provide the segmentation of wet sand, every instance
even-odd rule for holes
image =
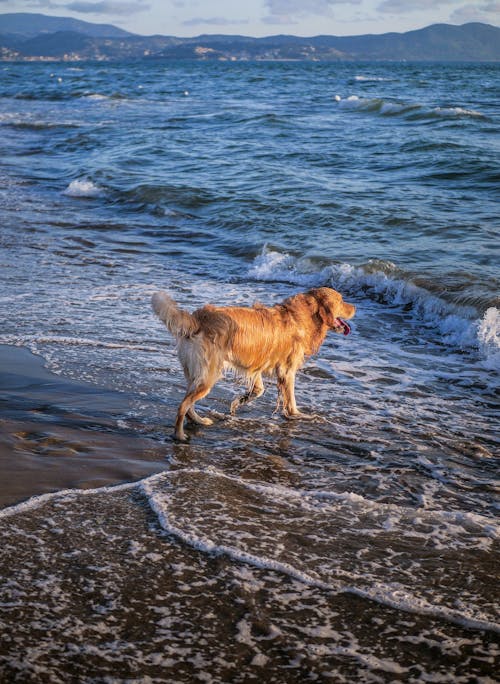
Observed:
[[[497,633],[453,623],[438,613],[396,610],[348,589],[340,591],[319,580],[304,580],[273,559],[273,549],[241,560],[254,521],[271,514],[271,501],[264,501],[250,489],[254,477],[281,482],[286,473],[277,458],[267,453],[265,472],[257,456],[241,458],[237,448],[226,448],[226,458],[237,462],[239,477],[212,478],[213,471],[192,470],[206,450],[155,441],[120,427],[120,418],[128,413],[130,396],[50,374],[38,358],[24,349],[0,346],[0,453],[3,482],[0,503],[5,506],[39,494],[77,487],[0,511],[0,681],[39,684],[62,682],[247,682],[365,682],[474,681],[492,684],[498,645]],[[101,486],[132,481],[165,469],[171,454],[170,472],[136,484],[110,489]],[[190,527],[205,519],[214,523],[214,530],[195,534]],[[287,543],[291,553],[301,542],[299,532],[291,530]],[[231,547],[231,531],[237,519],[236,543]],[[278,532],[284,518],[281,514],[272,526]],[[355,536],[348,542],[358,549]]]
[[[128,412],[129,397],[125,394],[96,387],[88,383],[65,379],[46,370],[41,359],[23,348],[0,345],[0,466],[2,474],[2,487],[0,491],[0,506],[15,504],[31,496],[69,488],[91,488],[136,480],[164,469],[168,452],[160,443],[139,435],[125,428],[120,428],[117,421]]]

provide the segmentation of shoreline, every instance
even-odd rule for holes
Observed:
[[[56,375],[45,368],[42,360],[23,347],[0,345],[0,456],[5,482],[0,493],[0,507],[10,506],[34,496],[64,489],[86,489],[134,481],[164,469],[168,449],[158,442],[121,427],[116,423],[128,410],[129,400],[127,395]]]
[[[427,611],[424,592],[408,593],[412,606],[391,579],[394,569],[389,567],[369,592],[359,588],[353,559],[366,548],[363,533],[346,533],[348,511],[356,515],[356,503],[324,511],[300,496],[260,497],[262,486],[279,493],[281,480],[260,471],[255,461],[250,474],[195,468],[190,457],[174,465],[168,477],[149,478],[148,487],[132,481],[165,469],[165,458],[172,448],[119,427],[117,421],[127,411],[128,395],[54,375],[44,368],[42,360],[23,348],[0,345],[0,459],[9,466],[0,505],[21,504],[0,512],[7,524],[0,526],[1,621],[5,637],[0,645],[0,677],[10,681],[146,681],[170,682],[285,681],[294,684],[310,681],[419,681],[471,680],[492,681],[494,655],[498,653],[498,635],[484,624],[456,620],[458,610],[438,604]],[[321,575],[321,566],[308,561],[308,553],[335,553],[346,544],[352,545],[346,572]],[[458,558],[452,550],[435,552],[439,568],[426,570],[430,580]],[[397,540],[384,537],[379,552],[407,553]],[[334,545],[328,549],[318,536],[318,524],[334,531]],[[283,530],[289,508],[305,528]],[[253,536],[252,529],[274,529],[272,538]],[[487,558],[483,560],[485,578],[491,575]],[[369,553],[377,553],[377,539],[373,537]],[[432,562],[432,548],[425,550]]]

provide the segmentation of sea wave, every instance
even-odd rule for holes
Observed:
[[[338,104],[339,108],[345,110],[351,110],[359,112],[370,112],[386,116],[406,116],[411,119],[455,119],[460,118],[487,119],[486,115],[478,111],[459,106],[449,107],[430,107],[426,105],[418,103],[393,101],[378,97],[370,98],[353,95],[344,98],[337,95],[333,98]]]
[[[228,480],[235,488],[228,491],[222,486],[216,490],[223,496],[235,496],[243,505],[249,490],[263,497],[270,506],[259,507],[259,516],[270,523],[279,510],[273,508],[276,501],[288,503],[292,506],[303,504],[307,507],[317,498],[343,501],[354,508],[368,504],[370,509],[361,511],[364,527],[358,531],[362,537],[369,533],[370,513],[373,503],[349,493],[322,491],[302,491],[284,486],[275,486],[249,482],[244,478],[229,476],[216,469],[185,469],[177,470],[169,469],[136,482],[90,489],[69,489],[40,495],[0,511],[0,519],[18,518],[54,502],[60,507],[69,504],[69,510],[81,507],[82,498],[108,500],[111,494],[135,492],[143,496],[165,532],[185,545],[202,553],[214,556],[224,556],[239,564],[272,571],[311,587],[336,594],[351,594],[408,613],[443,619],[468,628],[498,632],[500,628],[488,605],[471,600],[453,604],[448,597],[423,591],[418,581],[413,587],[408,582],[385,581],[374,574],[358,575],[355,571],[338,574],[334,564],[323,563],[319,565],[308,563],[308,556],[294,554],[292,545],[286,555],[281,544],[262,546],[249,529],[242,535],[231,525],[234,521],[224,507],[214,521],[202,522],[204,499],[197,500],[192,520],[182,503],[184,496],[193,492],[194,479],[203,478]],[[444,534],[451,541],[463,535],[463,540],[480,538],[482,519],[463,520],[456,512],[442,519],[442,511],[437,511],[436,524],[446,523]],[[416,525],[425,525],[418,515],[430,516],[431,512],[415,509]],[[393,506],[382,505],[384,518]],[[320,540],[316,539],[311,546],[313,555]],[[409,519],[411,534],[413,539],[413,525]],[[440,539],[444,538],[442,528],[439,532]],[[442,553],[439,545],[434,552]],[[375,525],[383,522],[373,519]]]
[[[81,124],[74,120],[64,120],[56,121],[44,120],[33,117],[27,117],[21,113],[13,112],[11,113],[4,113],[0,114],[0,125],[5,126],[19,130],[27,130],[40,131],[64,128],[78,128]]]
[[[30,348],[34,345],[39,345],[54,344],[62,347],[73,346],[114,349],[123,349],[137,351],[160,352],[161,348],[155,346],[129,342],[117,342],[81,337],[74,337],[54,335],[5,335],[0,337],[0,344],[10,344],[16,346],[27,346]]]
[[[72,180],[71,182],[64,191],[63,194],[71,197],[88,198],[95,198],[102,195],[102,189],[97,186],[91,181],[83,179]]]
[[[356,75],[355,77],[354,75],[354,80],[360,82],[384,82],[393,80],[393,79],[386,77],[375,76],[367,75]]]
[[[478,327],[478,332],[477,334],[480,348],[485,358],[485,364],[490,370],[500,369],[500,311],[494,307],[490,307],[486,312]]]
[[[474,349],[479,351],[490,369],[500,367],[500,316],[497,308],[491,306],[479,319],[474,308],[454,305],[414,283],[391,262],[373,259],[358,267],[347,263],[331,264],[319,270],[311,270],[311,262],[288,254],[271,250],[266,248],[256,257],[247,274],[255,280],[287,282],[307,287],[330,286],[352,296],[365,296],[402,309],[410,313],[419,322],[438,332],[443,343],[464,349]]]
[[[72,93],[73,97],[80,97],[86,100],[101,101],[107,101],[126,100],[129,98],[125,95],[119,92],[114,92],[110,94],[106,94],[95,92],[86,92],[82,94],[78,92]]]
[[[86,93],[82,96],[84,99],[93,100],[98,100],[96,101],[103,100],[109,100],[110,96],[98,93]]]
[[[482,629],[498,632],[500,628],[479,606],[461,606],[461,611],[456,609],[443,600],[435,602],[421,592],[399,582],[392,582],[365,576],[359,583],[356,573],[342,578],[325,564],[311,568],[306,557],[301,555],[301,564],[294,563],[295,554],[283,555],[283,547],[279,543],[275,549],[268,545],[261,546],[248,530],[242,537],[231,527],[227,527],[228,519],[226,515],[214,526],[201,524],[195,513],[192,519],[175,513],[177,496],[184,496],[183,487],[175,480],[187,476],[188,487],[193,488],[193,477],[211,477],[228,479],[244,491],[250,488],[275,502],[290,499],[294,503],[303,498],[308,505],[314,498],[315,492],[302,492],[286,487],[277,487],[249,483],[244,479],[226,475],[214,469],[206,470],[183,469],[179,471],[167,471],[141,481],[139,487],[165,532],[191,547],[203,553],[228,557],[235,561],[282,574],[310,586],[336,593],[350,593],[402,611],[441,618],[474,629]],[[457,522],[462,535],[470,522],[454,514],[447,521],[449,534],[455,538]],[[366,499],[346,494],[343,500],[350,505],[359,506],[359,499],[365,504]],[[326,497],[329,493],[332,499],[343,498],[342,494],[318,491],[319,496]],[[264,506],[264,518],[272,513]],[[440,516],[441,510],[437,515],[441,525],[445,519]],[[364,534],[370,531],[363,528],[359,533]],[[364,525],[368,524],[364,516]],[[238,496],[236,489],[233,496]]]

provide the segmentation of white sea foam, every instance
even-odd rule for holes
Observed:
[[[330,592],[341,593],[351,593],[398,610],[440,618],[471,628],[500,632],[500,627],[479,610],[469,609],[464,605],[460,611],[441,603],[432,604],[423,594],[417,594],[398,582],[388,582],[378,581],[369,586],[356,586],[334,578],[331,573],[326,580],[317,572],[297,567],[291,562],[285,561],[229,543],[214,540],[183,519],[180,523],[170,511],[175,489],[170,480],[181,475],[193,475],[197,473],[219,476],[217,472],[187,470],[169,472],[154,476],[142,481],[139,485],[164,530],[185,544],[203,553],[226,556],[237,562],[251,565],[257,568],[276,572],[285,575],[306,585]],[[236,481],[240,486],[248,488],[248,483],[240,478],[229,478]],[[224,534],[224,528],[217,524],[217,534]],[[290,495],[291,490],[280,487],[280,498],[286,490]],[[291,496],[300,498],[303,494],[293,492]],[[272,496],[275,501],[276,491]]]
[[[391,79],[386,77],[382,77],[366,75],[355,75],[354,80],[361,82],[381,82],[393,80]]]
[[[102,195],[102,190],[91,181],[87,180],[73,180],[64,191],[64,194],[71,197],[92,198],[98,197]]]
[[[110,99],[109,96],[97,93],[88,93],[84,95],[85,100],[86,99],[100,101],[102,100],[106,100]]]
[[[51,501],[70,501],[82,495],[89,496],[129,490],[136,487],[137,483],[133,482],[116,485],[89,489],[70,489],[60,490],[30,497],[30,498],[17,504],[4,508],[0,510],[0,520],[28,512],[36,509]]]
[[[49,335],[26,335],[22,336],[10,335],[0,336],[0,343],[5,344],[10,344],[18,346],[22,345],[41,344],[55,344],[63,346],[78,346],[113,349],[123,349],[139,351],[158,352],[162,351],[162,348],[149,345],[120,342],[114,342],[90,338]]]
[[[478,338],[481,350],[485,359],[485,366],[493,370],[500,370],[500,313],[498,309],[494,307],[490,307],[485,313],[479,325],[478,332]]]
[[[328,510],[331,501],[336,503],[333,510],[337,510],[339,503],[367,512],[376,513],[382,530],[387,530],[387,516],[390,516],[391,530],[397,524],[410,524],[412,528],[416,522],[430,524],[438,522],[447,528],[440,531],[440,540],[447,534],[454,539],[458,529],[466,533],[472,532],[480,537],[484,536],[493,539],[500,539],[500,524],[491,518],[467,511],[448,511],[440,509],[420,508],[412,508],[390,503],[379,502],[350,491],[341,492],[326,490],[308,490],[292,488],[277,484],[269,485],[251,481],[235,476],[229,475],[211,466],[205,469],[188,468],[182,469],[182,474],[218,478],[255,492],[273,501],[290,502],[295,506],[299,506],[310,512]],[[427,531],[426,535],[430,540],[430,535]]]
[[[385,100],[381,98],[365,98],[353,95],[344,99],[340,98],[335,98],[341,109],[349,109],[357,111],[376,112],[385,115],[398,115],[419,108],[419,105],[406,103],[402,103]]]
[[[461,107],[437,107],[432,110],[436,115],[444,117],[464,117],[481,118],[485,118],[485,115],[475,110],[471,110]]]
[[[471,628],[500,632],[500,627],[480,611],[463,605],[459,611],[441,602],[435,604],[423,595],[398,582],[377,580],[370,584],[361,585],[336,578],[333,572],[324,577],[322,572],[296,567],[293,562],[282,560],[243,545],[235,545],[230,534],[225,542],[224,521],[230,520],[221,514],[221,524],[214,528],[223,537],[220,542],[202,532],[186,518],[176,519],[171,510],[177,496],[183,496],[182,488],[174,483],[177,478],[187,476],[187,484],[192,487],[192,478],[198,476],[223,479],[247,490],[251,490],[265,496],[269,502],[288,500],[308,506],[317,499],[333,500],[342,499],[350,505],[364,507],[363,516],[374,507],[399,508],[390,504],[378,504],[358,495],[318,490],[295,490],[289,487],[256,483],[234,476],[228,475],[214,468],[205,469],[186,469],[167,471],[151,476],[139,482],[82,490],[64,490],[31,498],[27,501],[0,511],[0,519],[25,514],[53,501],[70,503],[82,496],[106,495],[136,489],[145,495],[162,528],[188,546],[204,553],[226,556],[239,563],[279,573],[306,585],[329,592],[353,594],[405,612],[434,616]],[[460,524],[471,514],[445,513],[445,517],[451,515],[454,523]],[[484,518],[472,515],[472,526],[483,524]],[[432,512],[424,511],[422,515],[444,515],[441,511]],[[464,523],[459,533],[468,532],[469,523]],[[452,524],[449,528],[449,535],[455,535],[455,529]]]
[[[489,309],[485,314],[483,319],[474,319],[475,311],[471,308],[454,306],[404,278],[395,265],[390,262],[371,260],[363,266],[354,266],[347,263],[333,264],[312,272],[308,261],[295,258],[291,255],[270,250],[264,247],[262,253],[256,257],[248,272],[249,276],[255,280],[288,282],[305,287],[329,286],[352,295],[370,296],[377,299],[381,298],[390,305],[405,307],[411,306],[413,317],[439,333],[444,343],[464,349],[470,348],[477,349],[492,367],[497,367],[500,348],[499,332],[500,328],[499,311],[494,308]]]

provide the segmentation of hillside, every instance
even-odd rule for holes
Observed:
[[[0,34],[8,34],[21,37],[31,38],[44,34],[60,32],[76,32],[88,36],[99,38],[117,38],[134,35],[112,25],[91,23],[67,17],[55,17],[32,13],[11,13],[9,14],[0,14]]]
[[[227,60],[270,60],[347,61],[367,60],[386,61],[500,61],[500,28],[480,23],[471,23],[460,26],[440,24],[404,33],[389,33],[378,35],[342,36],[317,36],[309,38],[281,35],[259,38],[225,35],[203,35],[191,38],[178,38],[170,36],[141,36],[132,34],[110,25],[96,24],[63,17],[49,17],[39,14],[0,14],[0,61],[66,60],[71,61],[85,60],[164,59]]]

